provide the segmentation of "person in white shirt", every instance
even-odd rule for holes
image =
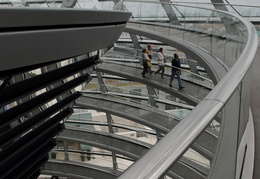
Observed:
[[[162,71],[161,76],[162,78],[166,78],[164,76],[165,69],[164,65],[166,62],[165,56],[163,54],[163,48],[159,48],[158,59],[158,64],[159,68],[155,73],[155,75],[161,71]]]

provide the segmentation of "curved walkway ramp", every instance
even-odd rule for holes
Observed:
[[[130,24],[132,23],[128,23],[124,31],[129,33],[132,34],[136,34],[144,36],[154,40],[158,40],[158,41],[168,45],[174,47],[183,52],[194,60],[198,61],[204,68],[207,72],[212,80],[213,80],[214,84],[217,84],[224,76],[227,72],[229,68],[225,65],[221,61],[204,50],[192,44],[190,44],[180,39],[173,36],[165,35],[163,34],[163,30],[160,32],[149,30],[149,26],[148,28],[142,27],[144,28],[133,27],[135,26]],[[150,26],[151,30],[153,26]],[[196,34],[195,31],[194,34]],[[169,28],[168,26],[167,29]]]
[[[201,65],[209,72],[216,86],[206,97],[201,100],[194,110],[181,121],[176,128],[174,128],[154,146],[150,149],[135,163],[118,177],[121,179],[138,178],[145,178],[154,179],[161,178],[168,174],[171,167],[177,166],[183,157],[183,155],[193,144],[197,142],[198,137],[202,135],[207,126],[217,117],[221,118],[221,131],[219,143],[216,149],[215,158],[210,164],[209,172],[205,172],[206,177],[211,179],[250,178],[243,176],[249,173],[246,165],[252,162],[248,160],[252,150],[251,146],[247,145],[248,134],[250,133],[250,124],[252,120],[250,114],[250,108],[248,100],[248,81],[250,78],[250,68],[255,51],[255,31],[249,23],[237,16],[218,11],[195,8],[200,13],[205,10],[208,11],[209,16],[217,20],[216,24],[212,20],[201,23],[203,27],[207,26],[213,22],[213,27],[220,25],[227,27],[233,27],[234,29],[228,29],[224,36],[216,33],[222,33],[222,31],[217,31],[221,28],[212,28],[209,33],[199,33],[196,37],[194,32],[185,34],[183,32],[183,37],[187,34],[190,41],[196,41],[197,38],[201,43],[206,39],[206,43],[202,43],[201,47],[207,49],[207,45],[212,49],[207,52],[217,55],[222,55],[223,59],[219,57],[222,61],[216,58],[208,63],[207,59],[200,61]],[[194,59],[199,61],[197,58],[204,50],[188,48],[187,46],[183,47],[181,43],[172,46],[177,46]],[[214,51],[217,46],[217,40],[223,39],[224,38],[224,45],[219,54]],[[130,29],[132,34],[143,34],[135,29]],[[228,22],[235,22],[233,19],[237,20],[236,25],[226,24]],[[232,19],[232,21],[225,21],[221,23],[223,19]],[[196,178],[193,174],[185,178]],[[221,51],[227,47],[229,52]],[[185,6],[185,10],[192,7]],[[233,30],[237,33],[229,34]],[[147,28],[154,28],[154,25]],[[235,55],[232,54],[235,48]],[[191,54],[195,49],[196,53]],[[237,35],[234,39],[230,38]],[[173,4],[167,4],[169,7]],[[139,10],[138,6],[134,7]],[[183,176],[178,176],[179,179]],[[215,73],[217,70],[219,74]],[[142,2],[136,2],[141,4]]]
[[[58,160],[50,159],[45,164],[43,169],[41,173],[44,174],[48,175],[65,177],[77,179],[87,179],[91,178],[100,179],[116,179],[123,172],[117,171],[119,170],[114,170],[108,167],[103,167],[91,164],[69,161]],[[203,168],[196,168],[196,163],[195,163],[190,160],[186,158],[183,158],[176,166],[169,171],[168,175],[173,179],[193,178],[194,179],[205,179],[206,177],[205,173],[207,172],[207,169]]]
[[[142,58],[140,54],[142,53],[141,50],[136,49],[132,48],[128,48],[123,46],[118,46],[111,48],[108,52],[101,57],[101,60],[107,62],[121,64],[122,66],[126,66],[133,67],[138,69],[143,68],[143,65],[141,64]],[[212,80],[208,77],[204,77],[204,75],[200,75],[198,72],[194,73],[195,69],[193,71],[192,67],[196,68],[196,71],[198,71],[197,63],[194,63],[194,66],[191,67],[188,62],[188,65],[184,63],[184,67],[180,68],[181,72],[181,78],[182,80],[197,84],[198,86],[202,86],[208,89],[212,89],[214,88],[214,84]],[[172,69],[171,63],[172,57],[167,53],[172,53],[171,51],[167,49],[163,52],[168,54],[164,56],[166,57],[165,70],[164,74],[170,77]],[[158,59],[157,57],[158,53],[154,52],[153,53],[154,58],[151,60],[152,66],[151,68],[152,74],[159,69],[158,63]],[[129,55],[124,51],[128,50],[135,51],[135,55]],[[198,67],[201,69],[202,73],[206,74],[206,76],[209,76],[207,72],[202,67]],[[152,75],[148,75],[151,73],[147,73],[146,76],[148,78]],[[161,71],[157,76],[161,77]],[[120,50],[117,49],[120,48]],[[129,45],[131,44],[126,44]]]
[[[151,145],[134,139],[131,139],[127,137],[121,136],[114,134],[95,131],[77,128],[66,128],[61,135],[57,137],[57,140],[60,141],[75,142],[96,147],[110,151],[111,151],[129,158],[135,160],[135,161],[145,154],[151,147]],[[177,165],[170,169],[169,176],[180,179],[176,176],[192,176],[196,179],[205,179],[205,173],[207,169],[198,165],[188,157],[182,157],[182,158]],[[110,173],[111,171],[108,166],[107,173]],[[104,171],[106,167],[102,167]],[[43,169],[47,169],[48,171],[48,167]],[[65,163],[66,165],[66,160]],[[66,169],[65,172],[66,174]]]
[[[103,95],[98,95],[88,94],[84,93],[77,103],[76,106],[87,109],[93,109],[122,117],[129,120],[142,124],[151,128],[156,131],[158,136],[164,135],[174,128],[181,120],[181,118],[169,114],[169,113],[165,112],[153,107],[127,101],[127,99],[120,98],[110,95],[105,94]],[[212,160],[218,141],[218,132],[210,128],[208,128],[197,140],[192,147],[193,149],[209,160]]]
[[[126,99],[128,98],[115,97],[117,96],[106,94],[98,94],[94,95],[94,94],[83,93],[83,95],[76,104],[75,107],[79,106],[77,107],[88,109],[94,109],[98,111],[101,111],[110,113],[127,119],[141,124],[149,127],[153,129],[159,133],[163,133],[164,134],[168,132],[182,120],[182,118],[177,116],[172,115],[168,113],[158,109],[154,107],[139,103],[131,102]]]
[[[105,89],[106,87],[108,89],[106,93],[105,94],[113,95],[118,97],[131,99],[134,101],[138,102],[143,100],[144,101],[148,101],[147,104],[151,104],[149,102],[149,99],[150,95],[146,93],[137,94],[139,95],[134,94],[130,94],[135,90],[128,89],[127,92],[121,92],[127,88],[122,88],[113,86],[105,85]],[[162,96],[162,97],[159,95],[154,98],[156,104],[170,105],[171,106],[178,107],[178,108],[191,110],[194,109],[194,106],[190,105],[164,98],[166,96]],[[87,94],[102,94],[104,93],[99,90],[91,91],[93,90],[82,90],[82,93]],[[102,79],[103,78],[107,76],[102,75]],[[123,80],[127,81],[128,80],[124,78]],[[101,86],[100,84],[99,88],[103,88]],[[118,79],[120,78],[116,78],[114,79]],[[110,79],[112,78],[107,78]],[[121,77],[120,80],[122,79]]]
[[[167,93],[177,97],[191,105],[197,105],[200,101],[197,97],[201,98],[201,99],[206,96],[205,95],[209,93],[210,90],[192,83],[184,82],[185,87],[186,86],[185,90],[181,91],[175,88],[173,88],[169,87],[169,76],[164,79],[160,78],[160,74],[156,75],[157,76],[151,75],[150,78],[147,74],[147,78],[143,78],[141,75],[142,70],[138,64],[138,68],[131,66],[124,65],[121,63],[119,63],[104,61],[101,65],[97,67],[96,71],[99,72],[107,73],[119,76],[135,81],[142,83],[163,91]]]
[[[229,24],[229,27],[235,29],[224,29],[225,36],[219,36],[219,40],[224,37],[225,41],[221,49],[228,52],[226,53],[215,54],[215,48],[209,49],[209,53],[217,56],[222,55],[222,59],[223,66],[228,66],[231,68],[224,68],[223,74],[216,86],[196,107],[193,111],[186,116],[178,125],[178,127],[174,128],[141,158],[136,162],[127,170],[118,177],[121,179],[126,179],[130,177],[137,178],[160,178],[165,176],[169,168],[176,163],[183,154],[196,141],[197,137],[201,135],[207,125],[218,115],[222,120],[221,127],[221,133],[219,142],[214,160],[210,165],[210,171],[207,177],[213,179],[248,178],[252,177],[246,177],[252,175],[252,161],[250,161],[252,154],[252,145],[247,145],[252,132],[252,118],[248,98],[248,90],[251,72],[250,69],[256,50],[258,41],[257,34],[254,27],[249,23],[239,16],[225,12],[196,7],[196,12],[202,13],[202,10],[215,15],[220,19],[234,19],[238,22],[236,26]],[[218,28],[213,28],[208,35],[210,42],[205,44],[205,46],[210,45],[210,47],[217,47],[217,43],[214,38],[215,34],[222,33]],[[205,69],[210,72],[210,65],[200,62]],[[212,24],[220,27],[225,25],[226,21],[215,24],[213,20]],[[139,35],[144,33],[134,33],[135,29],[130,33]],[[185,10],[193,8],[185,5]],[[199,37],[206,34],[200,34],[196,37]],[[230,52],[235,49],[236,53]],[[141,6],[143,2],[138,2]],[[218,70],[219,65],[215,67]],[[156,153],[160,150],[162,153]],[[236,32],[231,34],[228,32]],[[172,6],[172,4],[167,5]]]
[[[42,169],[42,174],[65,177],[69,178],[80,179],[87,179],[91,178],[100,179],[115,179],[120,175],[118,174],[122,173],[117,170],[110,169],[106,167],[100,167],[100,166],[83,163],[68,161],[50,160],[45,163],[43,171]]]
[[[57,137],[57,140],[62,141],[67,141],[76,142],[105,149],[109,151],[114,151],[119,154],[129,157],[133,159],[137,159],[145,153],[150,149],[152,145],[144,142],[138,141],[138,140],[122,136],[110,133],[99,131],[84,129],[68,127],[61,133],[61,135]]]
[[[70,124],[83,125],[91,125],[104,126],[108,127],[110,124],[113,128],[114,127],[121,129],[124,129],[132,131],[145,133],[147,134],[156,135],[156,132],[154,130],[150,129],[146,129],[138,127],[134,127],[129,125],[113,123],[109,124],[105,122],[91,121],[74,120],[66,120],[66,124]]]

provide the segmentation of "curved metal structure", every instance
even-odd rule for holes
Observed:
[[[69,128],[65,129],[61,135],[57,137],[57,141],[78,142],[82,144],[86,144],[107,150],[108,151],[116,152],[118,156],[119,155],[123,154],[127,160],[135,161],[140,158],[143,154],[147,152],[152,145],[146,144],[140,141],[121,136],[115,134],[111,134],[89,130],[67,127]],[[120,171],[110,169],[109,167],[103,167],[91,165],[89,163],[85,164],[81,164],[68,160],[65,162],[57,161],[51,161],[44,169],[41,173],[48,174],[53,174],[63,171],[63,175],[61,172],[59,176],[69,176],[69,174],[74,174],[77,178],[85,176],[91,177],[92,174],[88,175],[85,170],[91,170],[95,169],[98,170],[102,168],[103,172],[98,172],[94,178],[100,178],[99,175],[105,177],[103,173],[105,171],[112,175]],[[184,157],[177,163],[179,164],[171,169],[170,176],[174,178],[179,175],[182,176],[188,176],[192,174],[195,178],[205,178],[205,173],[204,173],[207,169],[197,165],[196,167],[196,162]],[[77,172],[70,171],[70,167],[74,167]],[[60,167],[52,166],[55,164],[56,166],[59,162]],[[81,170],[80,167],[85,167],[84,171]],[[77,151],[68,151],[76,154]],[[102,153],[98,155],[104,156],[107,155]],[[179,170],[180,166],[183,170]],[[79,153],[83,153],[80,150]],[[92,175],[95,175],[95,171],[94,173]]]
[[[163,79],[158,75],[150,75],[146,77],[148,78],[144,78],[140,75],[142,71],[139,64],[135,64],[133,65],[130,63],[120,63],[105,61],[105,59],[101,65],[97,67],[96,71],[110,74],[119,76],[130,79],[131,80],[144,83],[148,85],[157,89],[159,89],[179,98],[191,105],[192,105],[196,106],[200,101],[202,99],[210,92],[210,89],[208,89],[201,85],[199,85],[191,81],[187,80],[185,80],[185,85],[195,90],[193,91],[179,91],[178,88],[173,88],[169,87],[168,83],[171,69],[169,70],[166,69],[165,74],[165,79]]]
[[[1,34],[1,41],[3,42],[1,45],[2,52],[0,58],[9,60],[2,61],[1,66],[1,71],[44,63],[68,58],[87,53],[110,46],[116,41],[123,30],[125,26],[125,19],[129,18],[129,13],[118,12],[89,10],[63,9],[44,9],[22,8],[11,8],[7,9],[1,9],[1,15],[7,17],[3,19],[0,28],[5,29]],[[16,42],[17,43],[8,45],[10,41]],[[109,35],[109,39],[107,32],[114,32]],[[17,54],[19,54],[19,60],[17,60]],[[14,33],[14,35],[10,35],[10,33]],[[98,36],[100,40],[96,40]],[[22,44],[26,41],[26,45]],[[27,51],[31,53],[23,53]]]
[[[53,160],[49,160],[45,165],[44,169],[44,173],[50,175],[55,176],[59,176],[71,178],[78,178],[83,179],[96,178],[100,178],[102,177],[108,179],[116,179],[120,174],[120,172],[116,170],[109,169],[104,167],[97,167],[96,165],[84,164],[79,164],[78,162],[64,161]]]
[[[228,13],[215,10],[211,10],[217,13],[235,18],[241,22],[246,27],[247,33],[247,37],[246,44],[236,63],[232,67],[229,71],[206,98],[205,97],[190,114],[184,118],[184,120],[161,140],[138,161],[118,178],[126,178],[130,177],[137,178],[159,178],[164,176],[167,171],[189,147],[204,130],[211,120],[220,112],[224,113],[223,108],[230,108],[229,105],[236,105],[238,98],[237,92],[241,90],[241,84],[246,76],[254,58],[258,42],[255,29],[253,26],[242,18],[233,14]],[[214,160],[212,165],[210,174],[207,176],[210,178],[233,178],[235,174],[237,152],[237,148],[240,147],[235,139],[241,134],[238,128],[236,130],[232,130],[233,133],[231,139],[226,138],[227,126],[235,125],[233,120],[233,124],[229,121],[226,114],[222,114],[224,118],[223,124],[225,129],[222,130],[221,136]],[[222,156],[230,156],[231,160],[227,163],[223,160]],[[243,116],[245,121],[251,120],[249,115],[247,116]],[[238,124],[241,119],[234,116]],[[229,167],[228,171],[219,166]],[[250,106],[246,106],[247,109],[240,109],[248,111]],[[152,165],[146,165],[149,161]],[[228,152],[228,154],[224,154],[223,151]],[[244,59],[248,59],[245,63]],[[156,152],[160,149],[160,153]],[[144,166],[141,170],[140,166]],[[239,106],[237,106],[239,111]]]
[[[36,178],[40,173],[41,167],[48,159],[48,152],[56,145],[55,138],[64,128],[64,120],[68,118],[73,112],[72,107],[76,101],[81,95],[80,91],[84,85],[91,80],[90,74],[98,63],[99,56],[107,50],[118,38],[123,30],[130,15],[128,12],[101,11],[91,10],[90,11],[71,9],[10,8],[0,8],[0,13],[4,17],[1,21],[0,44],[2,51],[0,65],[0,130],[0,178]],[[107,32],[111,32],[108,37]]]
[[[132,121],[136,121],[137,123],[142,124],[151,128],[155,130],[159,135],[167,133],[176,126],[182,120],[178,116],[174,116],[167,113],[150,107],[150,109],[144,106],[144,105],[128,102],[124,100],[117,99],[113,96],[109,97],[109,95],[102,96],[100,95],[95,96],[91,95],[83,95],[79,101],[76,105],[82,108],[90,109],[94,109],[98,111],[108,112],[110,114],[117,115]],[[216,147],[218,140],[218,133],[210,128],[208,128],[205,133],[202,134],[192,148],[203,156],[209,160],[212,160],[214,151]],[[204,142],[206,141],[211,141],[211,143]]]
[[[217,58],[206,52],[202,49],[198,47],[191,44],[187,43],[180,39],[175,37],[172,35],[169,39],[169,35],[166,35],[163,33],[154,32],[153,30],[149,30],[151,25],[147,25],[146,24],[147,28],[138,28],[133,25],[129,22],[124,31],[129,33],[132,34],[136,34],[144,36],[154,40],[157,40],[170,46],[172,46],[178,49],[183,52],[188,56],[197,61],[202,65],[209,74],[214,84],[217,84],[219,80],[221,80],[226,73],[228,69],[229,68],[223,65],[223,64],[219,62]],[[191,33],[190,36],[191,36],[195,35]],[[169,28],[167,27],[166,26],[166,30]],[[162,27],[163,30],[165,27]]]
[[[112,167],[93,167],[89,165],[87,170],[92,174],[84,174],[85,166],[80,166],[78,161],[74,163],[63,161],[50,161],[55,168],[46,166],[45,171],[49,174],[79,178],[114,178],[127,179],[131,178],[140,179],[154,179],[166,177],[180,179],[186,178],[193,179],[209,179],[252,178],[251,144],[253,128],[251,112],[249,102],[249,90],[252,64],[258,43],[257,33],[252,25],[240,16],[226,12],[184,4],[168,2],[133,1],[129,0],[124,2],[124,7],[134,8],[133,17],[125,28],[130,13],[119,11],[68,9],[34,9],[26,8],[0,9],[5,18],[0,26],[2,30],[0,34],[1,41],[0,45],[3,50],[0,56],[4,61],[0,62],[0,125],[1,129],[0,138],[0,178],[22,178],[37,177],[40,173],[40,168],[48,158],[47,154],[55,145],[54,139],[62,140],[65,154],[67,155],[69,143],[99,147],[109,151]],[[131,69],[139,73],[140,67],[135,64],[127,65],[105,62],[97,67],[100,62],[98,58],[104,54],[111,47],[123,31],[129,33],[135,47],[142,48],[138,41],[143,37],[159,41],[164,45],[172,46],[188,55],[193,60],[199,62],[209,75],[215,86],[212,90],[196,94],[185,92],[177,91],[150,79],[142,79],[130,73]],[[160,112],[127,102],[123,102],[112,98],[108,98],[109,90],[106,86],[106,82],[111,82],[102,78],[103,73],[108,73],[119,76],[116,80],[127,78],[138,81],[148,93],[148,104],[161,110],[168,109],[158,107],[156,101],[158,93],[162,91],[174,98],[181,98],[189,104],[196,106],[177,124],[174,118],[164,118],[160,121],[160,117],[167,116],[165,111],[158,117]],[[65,120],[72,114],[72,107],[80,97],[77,107],[90,108],[105,112],[106,122],[90,121],[87,125],[94,125],[100,131],[88,130],[83,131],[67,129],[59,137],[58,135],[64,128]],[[137,130],[140,125],[151,127],[142,129],[157,135],[158,142],[154,146],[141,142],[116,135],[117,127],[129,130]],[[82,84],[90,82],[93,70],[97,77],[97,82],[103,97],[91,96],[85,97],[79,92],[82,88]],[[136,126],[125,126],[114,123],[112,114],[118,115],[137,122]],[[136,161],[128,168],[118,168],[118,155],[124,155]],[[214,123],[219,123],[217,131],[208,134],[209,126]],[[197,150],[198,161],[188,156],[193,149]],[[65,170],[72,166],[74,171],[69,172]],[[102,125],[107,127],[104,131],[99,129]],[[145,6],[150,11],[142,11]],[[136,113],[132,116],[127,110]],[[142,111],[141,116],[137,114],[138,110]],[[10,40],[17,43],[10,45]],[[191,17],[190,12],[196,12]],[[102,174],[98,175],[99,170]]]

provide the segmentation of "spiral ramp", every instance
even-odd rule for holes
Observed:
[[[64,178],[100,178],[141,179],[146,178],[201,179],[208,178],[212,179],[248,178],[248,155],[252,150],[247,138],[250,134],[251,120],[251,113],[246,96],[249,76],[247,72],[253,58],[257,44],[254,38],[254,30],[250,31],[251,26],[237,16],[217,11],[211,14],[218,14],[228,32],[224,35],[216,33],[211,34],[194,28],[190,29],[174,25],[169,28],[161,23],[155,24],[131,20],[125,25],[122,19],[126,20],[130,14],[126,13],[121,17],[116,14],[121,12],[110,13],[105,11],[106,19],[96,26],[95,18],[82,24],[80,16],[75,16],[77,23],[63,21],[59,24],[43,24],[48,27],[45,33],[41,31],[41,26],[29,26],[28,32],[33,29],[34,33],[24,33],[23,23],[13,33],[18,32],[16,37],[3,32],[3,36],[18,42],[28,38],[28,46],[22,46],[16,53],[36,48],[34,53],[23,53],[20,57],[22,62],[15,63],[14,53],[10,53],[10,49],[5,45],[2,57],[11,60],[1,66],[1,103],[0,124],[2,128],[0,158],[1,156],[1,177],[14,177],[35,178],[39,173]],[[141,76],[140,51],[137,45],[144,47],[149,43],[157,47],[164,47],[169,54],[164,79],[158,74],[147,74],[145,79]],[[170,60],[174,52],[183,54],[197,62],[196,66],[207,77],[193,73],[190,64],[184,64],[186,69],[182,69],[182,80],[186,88],[178,91],[176,78],[173,87],[168,87],[171,70]],[[74,45],[71,49],[68,44],[64,44],[64,49],[60,48],[55,52],[47,49],[43,46],[53,47],[71,39],[65,34],[74,34]],[[231,49],[218,56],[214,51],[220,45],[216,42],[221,42],[226,39],[226,47]],[[34,45],[35,34],[40,33],[39,41],[46,37],[55,37],[56,42],[48,41]],[[124,28],[124,33],[130,34],[132,43],[117,38]],[[245,57],[244,53],[250,50],[247,66],[238,71],[242,65],[241,58]],[[154,60],[152,71],[158,70],[158,63]],[[230,16],[241,22],[240,25],[231,20]],[[185,34],[185,40],[178,37],[179,34]],[[26,154],[27,149],[35,149],[30,154]],[[135,36],[142,36],[137,43]],[[43,56],[37,56],[43,48]],[[235,38],[240,32],[243,37]],[[193,45],[199,38],[200,44]],[[227,34],[233,29],[235,34]],[[100,36],[104,40],[95,41]],[[246,26],[237,29],[236,25]],[[212,53],[206,50],[211,46]],[[21,10],[21,16],[27,13]],[[238,72],[238,79],[233,75]],[[67,39],[59,41],[62,36]],[[218,95],[222,89],[223,96]],[[175,33],[167,33],[173,29]],[[39,75],[37,69],[42,68]],[[227,79],[232,85],[227,85]],[[44,88],[40,94],[38,90]],[[148,39],[145,43],[142,38]],[[79,10],[78,14],[85,12]],[[110,34],[105,34],[106,29]],[[80,86],[87,83],[86,87]],[[90,34],[96,34],[95,38]],[[249,47],[249,41],[253,46]]]
[[[101,59],[101,63],[95,68],[96,76],[100,83],[99,91],[85,90],[82,91],[83,94],[74,107],[78,109],[82,109],[93,110],[105,113],[110,116],[115,116],[129,120],[139,125],[148,127],[158,139],[162,138],[180,122],[183,117],[172,115],[156,106],[152,106],[149,100],[152,97],[148,95],[145,103],[136,103],[135,100],[131,101],[127,95],[110,92],[109,88],[114,88],[106,85],[104,81],[110,77],[120,77],[117,79],[123,79],[129,83],[134,81],[141,84],[147,88],[152,88],[152,92],[160,90],[170,96],[174,96],[182,101],[179,106],[187,104],[195,107],[211,90],[214,85],[212,81],[203,80],[199,78],[191,78],[183,77],[184,84],[186,88],[182,92],[175,87],[171,88],[168,84],[170,76],[170,70],[166,71],[165,78],[161,78],[160,74],[155,75],[154,73],[146,75],[146,78],[141,77],[142,67],[138,61],[126,61],[122,58],[111,58],[110,54],[108,58],[105,54]],[[133,143],[126,137],[120,136],[118,140],[118,135],[100,131],[90,130],[77,131],[81,129],[68,128],[56,139],[61,142],[69,141],[91,146],[106,150],[117,156],[122,155],[132,161],[136,161],[153,146],[147,142],[145,147],[137,140]],[[208,170],[208,168],[199,164],[188,157],[183,156],[169,171],[167,175],[172,178],[206,178]],[[218,142],[219,131],[216,130],[210,125],[205,131],[190,148],[199,155],[209,161],[213,160],[215,150],[217,146]],[[228,70],[221,64],[218,64],[219,74],[211,78],[217,79],[222,78],[223,72]],[[212,60],[213,66],[217,66],[213,56],[210,61],[209,54],[201,57],[201,61],[208,59],[205,63],[210,64]],[[156,36],[156,40],[160,39],[165,44],[163,35],[153,33],[145,32],[148,37],[152,37]],[[120,174],[115,172],[108,167],[105,173],[111,173],[111,177],[117,178]],[[156,61],[152,69],[154,72],[158,67]],[[209,65],[209,69],[215,70],[211,74],[218,74],[213,67]],[[120,128],[129,129],[124,124],[120,124]],[[62,176],[67,177],[65,167]],[[79,176],[86,176],[86,172],[80,174],[78,171]],[[86,164],[86,170],[93,169]],[[118,53],[111,48],[110,53]],[[173,40],[170,44],[180,43]],[[80,124],[83,121],[78,121],[74,123]],[[108,126],[113,124],[103,124]],[[55,175],[55,171],[51,174]],[[98,179],[98,176],[93,177]],[[173,100],[172,105],[175,104]],[[86,124],[91,124],[87,122]]]

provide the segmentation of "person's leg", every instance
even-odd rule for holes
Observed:
[[[151,67],[148,66],[148,71],[147,72],[151,74],[152,72]]]
[[[172,83],[175,76],[175,71],[172,71],[171,75],[170,80],[169,86],[172,87]]]
[[[160,66],[162,67],[162,75],[161,73],[162,78],[166,78],[164,77],[165,67],[164,66]]]
[[[145,73],[146,74],[148,70],[148,66],[145,62],[143,65],[143,67],[144,69],[142,73],[143,77],[145,77]]]
[[[141,74],[144,75],[144,72],[145,68],[143,63],[143,72],[142,70]]]
[[[147,64],[145,64],[145,72],[147,73],[148,72],[148,68],[149,68]]]
[[[176,71],[178,72],[176,73],[178,81],[179,89],[182,89],[183,87],[182,82],[180,76],[180,71]]]
[[[148,70],[150,73],[151,74],[152,74],[152,70],[150,66]]]
[[[141,76],[145,76],[146,66],[143,62],[143,70],[141,74],[143,75]]]
[[[160,65],[159,68],[155,73],[155,75],[161,71],[162,70]]]

